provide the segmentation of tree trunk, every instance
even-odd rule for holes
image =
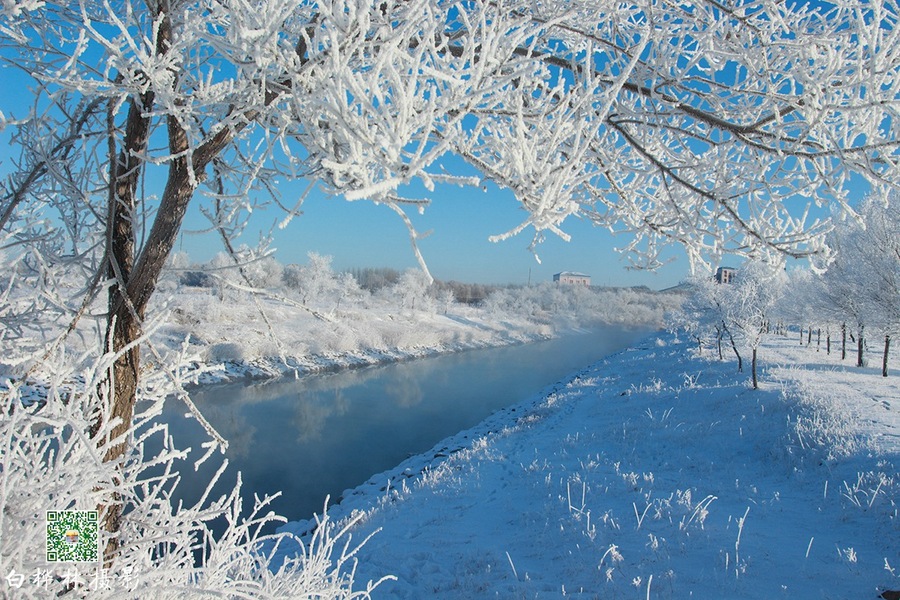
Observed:
[[[135,255],[135,241],[134,222],[137,186],[143,166],[139,157],[146,148],[150,131],[150,122],[146,115],[152,107],[154,97],[152,92],[130,100],[122,149],[116,154],[112,108],[107,113],[110,141],[110,182],[108,198],[106,248],[108,277],[115,283],[108,288],[108,308],[104,351],[116,353],[117,358],[99,386],[98,393],[105,408],[104,413],[97,415],[89,434],[95,439],[106,421],[119,420],[110,433],[110,438],[97,439],[98,446],[123,435],[131,426],[139,372],[139,348],[135,345],[129,347],[140,335],[139,315],[127,298],[127,284],[133,270]],[[119,497],[111,497],[98,507],[104,530],[113,536],[118,532],[122,509]],[[104,460],[109,462],[118,460],[125,452],[127,440],[123,438],[106,449]],[[104,551],[104,561],[109,565],[118,546],[117,538],[111,536]]]
[[[755,346],[752,350],[752,362],[751,360],[752,368],[752,381],[753,389],[756,390],[758,389],[757,366],[757,349]]]
[[[110,287],[109,296],[110,311],[106,337],[107,349],[123,354],[116,361],[109,375],[110,382],[105,385],[110,418],[122,419],[112,432],[116,436],[131,427],[140,371],[138,342],[145,309],[154,291],[163,266],[174,245],[188,204],[193,194],[193,186],[188,175],[187,159],[180,157],[173,160],[169,167],[168,178],[158,212],[145,245],[138,259],[134,261],[133,235],[130,212],[126,217],[125,211],[116,211],[111,239],[111,271],[120,271],[117,279],[125,282],[125,290],[120,283]],[[119,531],[122,509],[117,497],[110,504],[102,507],[103,525],[107,532],[114,535]],[[186,136],[175,120],[169,118],[170,148],[173,154],[183,153],[187,146]],[[127,439],[110,448],[105,457],[105,461],[115,461],[124,455],[127,445]],[[111,564],[118,547],[117,538],[111,537],[104,553],[104,563]]]
[[[807,334],[807,346],[811,345],[811,340],[812,328],[813,327],[809,326]]]
[[[882,376],[887,378],[888,374],[888,361],[890,345],[890,335],[886,333],[884,341],[884,347],[882,367]]]
[[[821,344],[821,328],[817,328],[817,352],[819,352]]]
[[[799,343],[802,347],[803,343],[803,329],[801,325],[799,335]]]
[[[116,353],[116,360],[97,389],[104,408],[91,425],[90,436],[97,439],[106,419],[119,420],[107,437],[95,440],[98,445],[108,445],[104,456],[106,462],[119,461],[125,454],[129,441],[124,435],[131,427],[140,374],[140,358],[139,343],[145,310],[153,294],[163,268],[174,246],[197,182],[204,178],[206,168],[256,116],[251,110],[244,113],[246,119],[240,124],[218,130],[189,152],[189,142],[184,126],[173,116],[168,116],[166,123],[171,159],[165,164],[168,171],[165,187],[148,234],[142,247],[135,250],[135,229],[138,185],[145,163],[155,99],[153,91],[128,98],[128,111],[121,148],[117,148],[113,103],[109,105],[107,116],[109,143],[109,183],[106,246],[109,279],[114,283],[109,287],[105,351]],[[118,537],[123,509],[121,497],[114,495],[100,500],[99,509],[103,528],[110,537],[104,552],[104,567],[109,569],[118,550]],[[160,58],[167,54],[172,42],[172,23],[163,9],[167,2],[156,5],[155,55]],[[306,62],[306,43],[296,46],[302,64]],[[266,105],[279,97],[279,91],[265,91]],[[119,438],[114,445],[109,445],[108,440]]]
[[[830,354],[831,348],[830,329],[827,329],[826,334],[826,346],[827,354],[831,355]]]
[[[727,327],[723,324],[723,330],[728,334],[733,352],[735,353],[738,363],[738,371],[743,372],[742,358],[740,355],[733,337]]]
[[[847,332],[846,327],[846,323],[842,323],[841,327],[842,337],[842,344],[841,359],[842,361],[846,359]]]
[[[174,246],[180,226],[193,192],[189,169],[201,169],[219,151],[226,138],[218,135],[194,155],[193,165],[189,164],[186,155],[188,144],[184,130],[175,118],[168,118],[169,150],[175,158],[168,164],[168,177],[156,216],[140,254],[136,257],[134,228],[137,186],[144,165],[141,158],[147,146],[150,132],[150,119],[154,98],[153,92],[131,99],[121,151],[115,156],[115,139],[110,140],[110,187],[107,232],[108,275],[115,283],[109,287],[105,349],[118,355],[99,391],[106,409],[93,424],[91,434],[95,438],[105,419],[119,419],[111,433],[113,440],[131,428],[140,372],[140,339],[144,314],[166,260]],[[110,535],[104,554],[104,565],[110,566],[118,549],[118,534],[123,507],[120,498],[114,496],[98,506],[104,530]],[[171,27],[167,18],[161,20],[158,33],[157,54],[164,55],[171,36]],[[104,460],[108,462],[118,461],[125,453],[129,441],[123,438],[107,449]],[[112,137],[113,116],[110,111],[108,118]],[[104,437],[97,444],[107,443]]]
[[[104,461],[109,462],[119,460],[125,453],[129,440],[123,435],[131,428],[140,370],[140,358],[139,345],[135,343],[141,333],[140,323],[123,303],[120,310],[116,312],[110,320],[106,335],[107,348],[119,354],[107,375],[108,380],[103,384],[105,405],[109,407],[108,417],[110,421],[120,421],[113,427],[109,440],[120,438],[118,442],[108,447],[104,456]],[[106,504],[98,507],[101,518],[101,526],[108,534],[115,535],[120,529],[122,510],[121,500],[116,493]],[[119,545],[117,537],[110,537],[104,550],[104,564],[108,567],[112,562]],[[98,427],[103,423],[98,419],[94,426]],[[97,443],[107,442],[106,437]]]
[[[857,367],[864,367],[864,326],[860,325],[858,332],[857,347]]]

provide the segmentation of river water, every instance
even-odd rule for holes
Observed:
[[[392,364],[275,381],[216,385],[194,391],[190,396],[206,418],[230,442],[226,455],[230,463],[213,498],[225,493],[233,484],[238,470],[242,473],[244,506],[253,506],[253,496],[283,492],[270,508],[291,520],[304,520],[321,511],[327,495],[335,504],[343,491],[364,483],[373,475],[395,466],[411,455],[426,451],[444,438],[474,426],[497,410],[527,399],[548,386],[611,353],[624,349],[646,334],[646,330],[607,328],[551,340],[508,347],[481,349]],[[196,421],[183,418],[186,411],[182,402],[170,399],[163,414],[177,447],[192,446],[196,451],[207,438]],[[186,464],[180,469],[184,477],[178,489],[178,498],[196,501],[221,460],[213,457],[195,475],[193,466]]]

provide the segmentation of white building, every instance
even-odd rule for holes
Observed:
[[[591,277],[585,274],[574,272],[564,271],[553,275],[553,281],[559,285],[570,285],[591,286]]]
[[[732,283],[734,280],[737,270],[733,268],[727,267],[718,267],[715,274],[715,279],[717,283],[721,283],[725,284]]]

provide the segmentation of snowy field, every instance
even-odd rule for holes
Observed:
[[[900,518],[897,503],[900,438],[900,378],[882,378],[878,367],[856,369],[848,359],[799,345],[796,338],[769,337],[761,349],[761,390],[750,390],[748,373],[738,374],[732,361],[719,362],[711,353],[698,357],[692,344],[658,333],[637,346],[607,359],[449,439],[350,492],[329,513],[332,518],[361,517],[351,530],[356,542],[377,531],[358,554],[357,583],[391,574],[397,578],[376,589],[375,598],[794,598],[827,599],[874,598],[885,589],[900,589]],[[285,529],[303,534],[310,522],[286,524]]]

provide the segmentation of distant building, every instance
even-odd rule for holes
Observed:
[[[553,277],[553,281],[559,285],[568,285],[591,286],[591,276],[580,273],[564,271],[556,274]]]
[[[727,267],[719,267],[716,271],[715,276],[714,276],[717,283],[724,284],[733,283],[737,270],[733,268]]]

